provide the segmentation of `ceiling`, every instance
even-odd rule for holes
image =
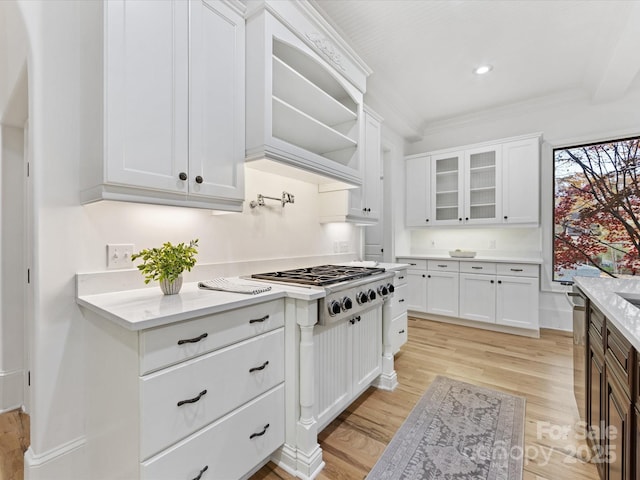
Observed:
[[[391,127],[407,139],[415,140],[421,137],[425,129],[464,116],[510,105],[574,96],[583,96],[592,102],[604,102],[621,98],[629,89],[640,88],[640,0],[313,0],[314,4],[374,72],[368,79],[366,101],[384,117]],[[483,76],[472,73],[475,67],[487,63],[493,65],[493,71]]]

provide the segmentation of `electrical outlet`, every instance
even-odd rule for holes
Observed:
[[[347,241],[343,241],[339,242],[340,246],[339,244],[340,253],[347,253],[349,248],[349,242]]]
[[[134,244],[107,244],[107,269],[116,269],[133,268],[131,257],[134,250]]]

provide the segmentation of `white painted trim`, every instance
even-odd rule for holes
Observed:
[[[13,370],[11,371],[0,371],[0,413],[2,413],[20,408],[23,406],[23,394],[24,370]]]
[[[89,478],[88,471],[87,456],[85,451],[86,443],[86,438],[83,436],[63,444],[53,449],[47,451],[41,454],[35,454],[31,446],[25,454],[24,474],[26,480],[65,480],[71,478]]]
[[[573,326],[570,322],[568,325],[565,319],[568,311],[549,308],[540,308],[540,329],[549,329],[561,331],[572,332],[573,330]]]

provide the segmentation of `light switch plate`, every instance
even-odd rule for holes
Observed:
[[[131,259],[134,249],[134,244],[107,244],[107,269],[118,269],[133,268],[133,264]]]

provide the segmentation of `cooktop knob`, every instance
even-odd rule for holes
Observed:
[[[338,301],[334,300],[333,300],[328,304],[329,314],[330,316],[334,316],[339,313],[341,312],[341,307]]]
[[[372,301],[376,299],[376,294],[374,290],[373,289],[369,289],[367,293],[369,300]]]
[[[389,283],[390,284],[387,284],[388,291],[389,293],[393,293],[395,290],[395,288],[393,284]]]
[[[358,292],[357,296],[356,297],[358,303],[361,304],[365,303],[368,301],[368,297],[366,293],[364,292]]]
[[[388,295],[389,292],[387,286],[383,285],[378,287],[378,294],[382,296],[384,296]]]
[[[342,309],[346,311],[346,310],[350,310],[353,306],[353,302],[352,302],[351,298],[345,296],[342,300]]]

